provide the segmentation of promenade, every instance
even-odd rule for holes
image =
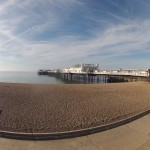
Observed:
[[[86,136],[75,138],[66,139],[60,140],[35,141],[31,141],[19,140],[10,139],[0,138],[0,150],[149,150],[150,148],[150,114],[147,115],[130,123],[129,123],[113,129]]]

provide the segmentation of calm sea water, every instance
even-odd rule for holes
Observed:
[[[3,72],[0,71],[0,82],[15,83],[26,83],[41,84],[62,84],[66,83],[66,82],[59,78],[52,77],[44,75],[37,75],[37,72],[5,72],[1,71]]]
[[[96,79],[94,82],[88,81],[71,81],[65,80],[61,78],[53,77],[46,75],[38,75],[37,72],[6,72],[0,71],[0,82],[11,83],[25,83],[42,84],[71,84],[69,83],[74,84],[75,84],[79,83],[77,84],[83,83],[81,84],[92,83],[105,83],[106,81],[104,77],[105,76],[99,76],[98,78],[99,80],[97,81]]]

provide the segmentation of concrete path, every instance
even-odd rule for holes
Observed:
[[[34,141],[14,140],[10,139],[0,138],[0,150],[150,150],[150,114],[149,114],[137,120],[122,126],[106,131],[86,136],[75,138],[59,140],[47,141]]]

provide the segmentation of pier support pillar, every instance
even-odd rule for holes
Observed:
[[[72,82],[72,74],[70,72],[70,78]]]
[[[150,79],[150,69],[148,69],[148,74]]]

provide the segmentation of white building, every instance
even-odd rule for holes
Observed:
[[[65,68],[64,71],[64,72],[69,73],[88,73],[86,72],[91,73],[98,72],[99,68],[99,65],[97,64],[87,64],[81,63],[81,65],[79,64],[73,66],[69,68]]]
[[[141,76],[150,77],[150,69],[121,69],[119,70],[102,70],[101,69],[100,74],[104,74],[119,75],[128,75],[137,76]]]

